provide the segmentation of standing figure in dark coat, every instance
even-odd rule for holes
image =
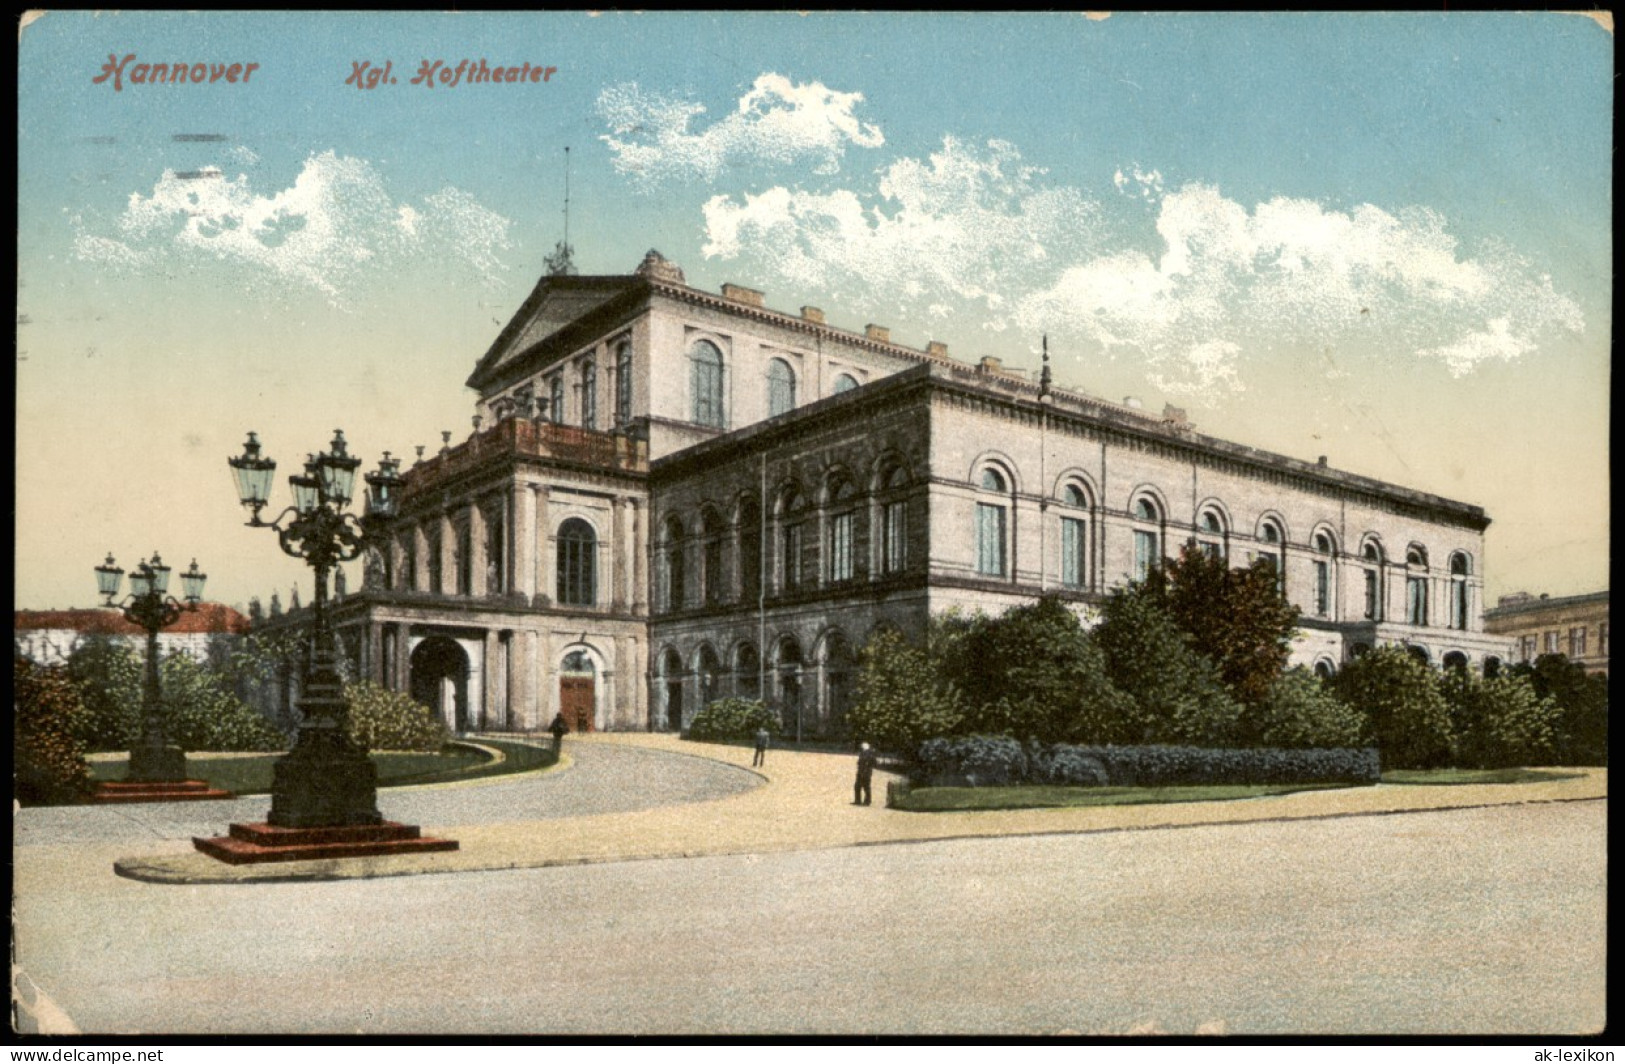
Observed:
[[[857,765],[857,773],[854,788],[854,805],[871,805],[871,789],[872,777],[877,759],[876,753],[868,743],[860,743]]]
[[[755,749],[753,761],[753,767],[763,766],[765,762],[765,755],[771,735],[765,727],[760,727],[755,734]]]
[[[553,737],[555,755],[559,752],[562,746],[563,736],[571,730],[562,713],[557,713],[549,729]]]

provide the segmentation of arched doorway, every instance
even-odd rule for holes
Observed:
[[[839,630],[832,630],[824,637],[822,658],[824,687],[823,726],[828,733],[844,734],[846,717],[850,706],[857,660],[849,642]]]
[[[429,707],[440,720],[459,733],[472,730],[475,723],[470,715],[468,695],[469,659],[463,648],[452,638],[437,635],[426,638],[413,650],[410,659],[410,694],[414,700]]]
[[[683,668],[681,658],[675,649],[668,648],[661,658],[660,682],[664,690],[666,707],[666,730],[674,732],[681,732],[683,723]]]
[[[560,668],[559,683],[559,696],[560,712],[571,729],[576,732],[590,732],[596,729],[596,668],[589,654],[583,650],[575,650],[565,656]]]
[[[1445,654],[1440,663],[1444,669],[1465,673],[1469,667],[1469,660],[1466,654],[1458,651],[1453,651]]]
[[[802,661],[799,643],[791,636],[785,635],[778,645],[777,663],[778,697],[781,714],[781,723],[786,735],[793,736],[798,742],[802,739],[801,698],[801,671]]]

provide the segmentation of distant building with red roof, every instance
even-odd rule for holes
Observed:
[[[63,610],[20,610],[14,612],[14,642],[18,652],[41,665],[61,664],[83,640],[92,636],[108,636],[126,641],[136,651],[145,651],[146,630],[124,618],[121,612],[107,608],[80,608]],[[206,660],[211,644],[222,638],[234,641],[250,632],[250,619],[231,607],[220,603],[204,602],[196,610],[184,612],[174,624],[160,631],[158,639],[162,653],[184,652],[198,661]]]

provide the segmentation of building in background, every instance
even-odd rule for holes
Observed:
[[[681,729],[704,703],[730,694],[771,699],[795,734],[838,732],[853,693],[858,650],[879,625],[919,635],[931,614],[952,608],[993,612],[1053,592],[1088,618],[1104,597],[1192,543],[1239,566],[1266,559],[1303,617],[1291,660],[1328,674],[1373,645],[1399,642],[1430,663],[1481,668],[1503,655],[1505,642],[1482,631],[1483,533],[1489,522],[1482,508],[1198,434],[1176,408],[1155,413],[1030,381],[990,358],[964,364],[934,341],[920,351],[893,343],[885,326],[837,329],[813,306],[792,315],[768,308],[762,292],[729,284],[718,295],[687,286],[679,268],[652,251],[630,276],[545,276],[467,380],[478,396],[472,436],[410,467],[388,547],[368,559],[363,587],[333,607],[339,635],[360,673],[429,702],[454,729],[542,730],[560,712],[577,728]]]
[[[89,637],[106,636],[125,643],[139,655],[145,655],[147,634],[143,628],[125,619],[120,612],[110,609],[84,608],[46,611],[24,610],[14,612],[14,642],[17,651],[39,665],[63,664],[75,649]],[[183,653],[202,663],[248,633],[251,620],[230,606],[205,601],[195,610],[183,611],[175,623],[159,632],[158,643],[162,654]]]
[[[1537,596],[1524,592],[1499,597],[1496,606],[1485,613],[1484,630],[1504,641],[1507,660],[1514,662],[1532,662],[1544,654],[1562,654],[1588,671],[1607,674],[1609,654],[1609,592],[1605,590],[1581,595],[1554,598],[1544,594]]]

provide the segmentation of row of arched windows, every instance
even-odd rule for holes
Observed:
[[[570,422],[572,410],[567,399],[572,388],[575,394],[574,421],[579,427],[590,430],[625,426],[632,418],[633,361],[631,340],[623,339],[612,345],[609,386],[612,390],[612,407],[607,411],[600,408],[600,372],[596,358],[589,356],[561,365],[541,379],[543,394],[537,396],[534,384],[527,383],[510,394],[491,401],[491,411],[497,421],[511,416],[537,417],[559,424]]]
[[[690,373],[691,419],[696,424],[716,428],[727,428],[724,398],[725,363],[722,349],[710,340],[701,339],[694,342],[689,350]],[[773,357],[768,360],[764,381],[767,417],[776,417],[791,411],[797,406],[798,385],[796,371],[785,358]],[[859,383],[850,373],[839,373],[833,382],[832,394],[840,394],[858,387]]]
[[[1012,515],[1015,511],[1014,477],[1000,463],[990,460],[979,465],[972,480],[976,493],[972,531],[976,574],[1001,579],[1011,578]],[[1092,493],[1081,480],[1064,480],[1050,505],[1059,514],[1059,574],[1062,587],[1085,589],[1092,586],[1090,563],[1094,506]],[[1156,495],[1143,490],[1132,495],[1128,513],[1132,543],[1130,580],[1141,581],[1178,548],[1168,542],[1166,508]],[[1329,619],[1336,613],[1337,567],[1342,559],[1334,532],[1319,526],[1310,534],[1311,579],[1306,614]],[[1235,559],[1236,564],[1264,563],[1276,573],[1277,588],[1285,595],[1287,536],[1284,521],[1268,513],[1259,519],[1246,557]],[[1356,563],[1361,567],[1364,592],[1363,619],[1384,621],[1384,593],[1387,558],[1379,538],[1372,534],[1364,536]],[[1426,548],[1413,543],[1406,550],[1405,623],[1422,626],[1432,623],[1427,601],[1431,574]],[[1211,557],[1230,560],[1232,535],[1229,517],[1221,506],[1209,502],[1199,507],[1189,541]],[[1465,631],[1470,625],[1472,558],[1464,551],[1452,552],[1447,566],[1450,596],[1446,626]]]
[[[656,694],[664,704],[656,710],[669,730],[680,730],[700,707],[723,697],[767,700],[780,712],[782,729],[789,735],[806,730],[820,731],[843,720],[853,697],[857,658],[853,643],[839,629],[831,628],[816,640],[811,663],[804,658],[801,641],[789,632],[767,643],[771,652],[765,663],[754,641],[739,641],[727,662],[710,642],[704,642],[685,660],[675,647],[667,646],[656,655]]]
[[[498,594],[505,590],[503,524],[487,516],[485,530],[486,581],[482,589],[474,586],[472,568],[472,544],[469,524],[463,521],[454,526],[456,537],[456,588],[443,587],[440,557],[441,534],[438,521],[424,531],[426,563],[422,581],[418,578],[417,532],[409,531],[401,540],[400,590],[469,596],[479,593]],[[591,523],[579,517],[569,517],[558,526],[556,537],[556,602],[561,605],[590,606],[597,605],[598,584],[597,561],[598,536]],[[393,570],[386,574],[386,586],[395,587]]]
[[[754,492],[740,496],[731,522],[715,504],[703,504],[696,518],[669,513],[660,525],[658,603],[663,610],[754,600],[767,593],[789,594],[808,587],[839,584],[900,573],[908,567],[908,473],[899,461],[883,461],[865,491],[845,469],[831,471],[815,501],[795,482],[784,483],[771,495],[766,512]]]

